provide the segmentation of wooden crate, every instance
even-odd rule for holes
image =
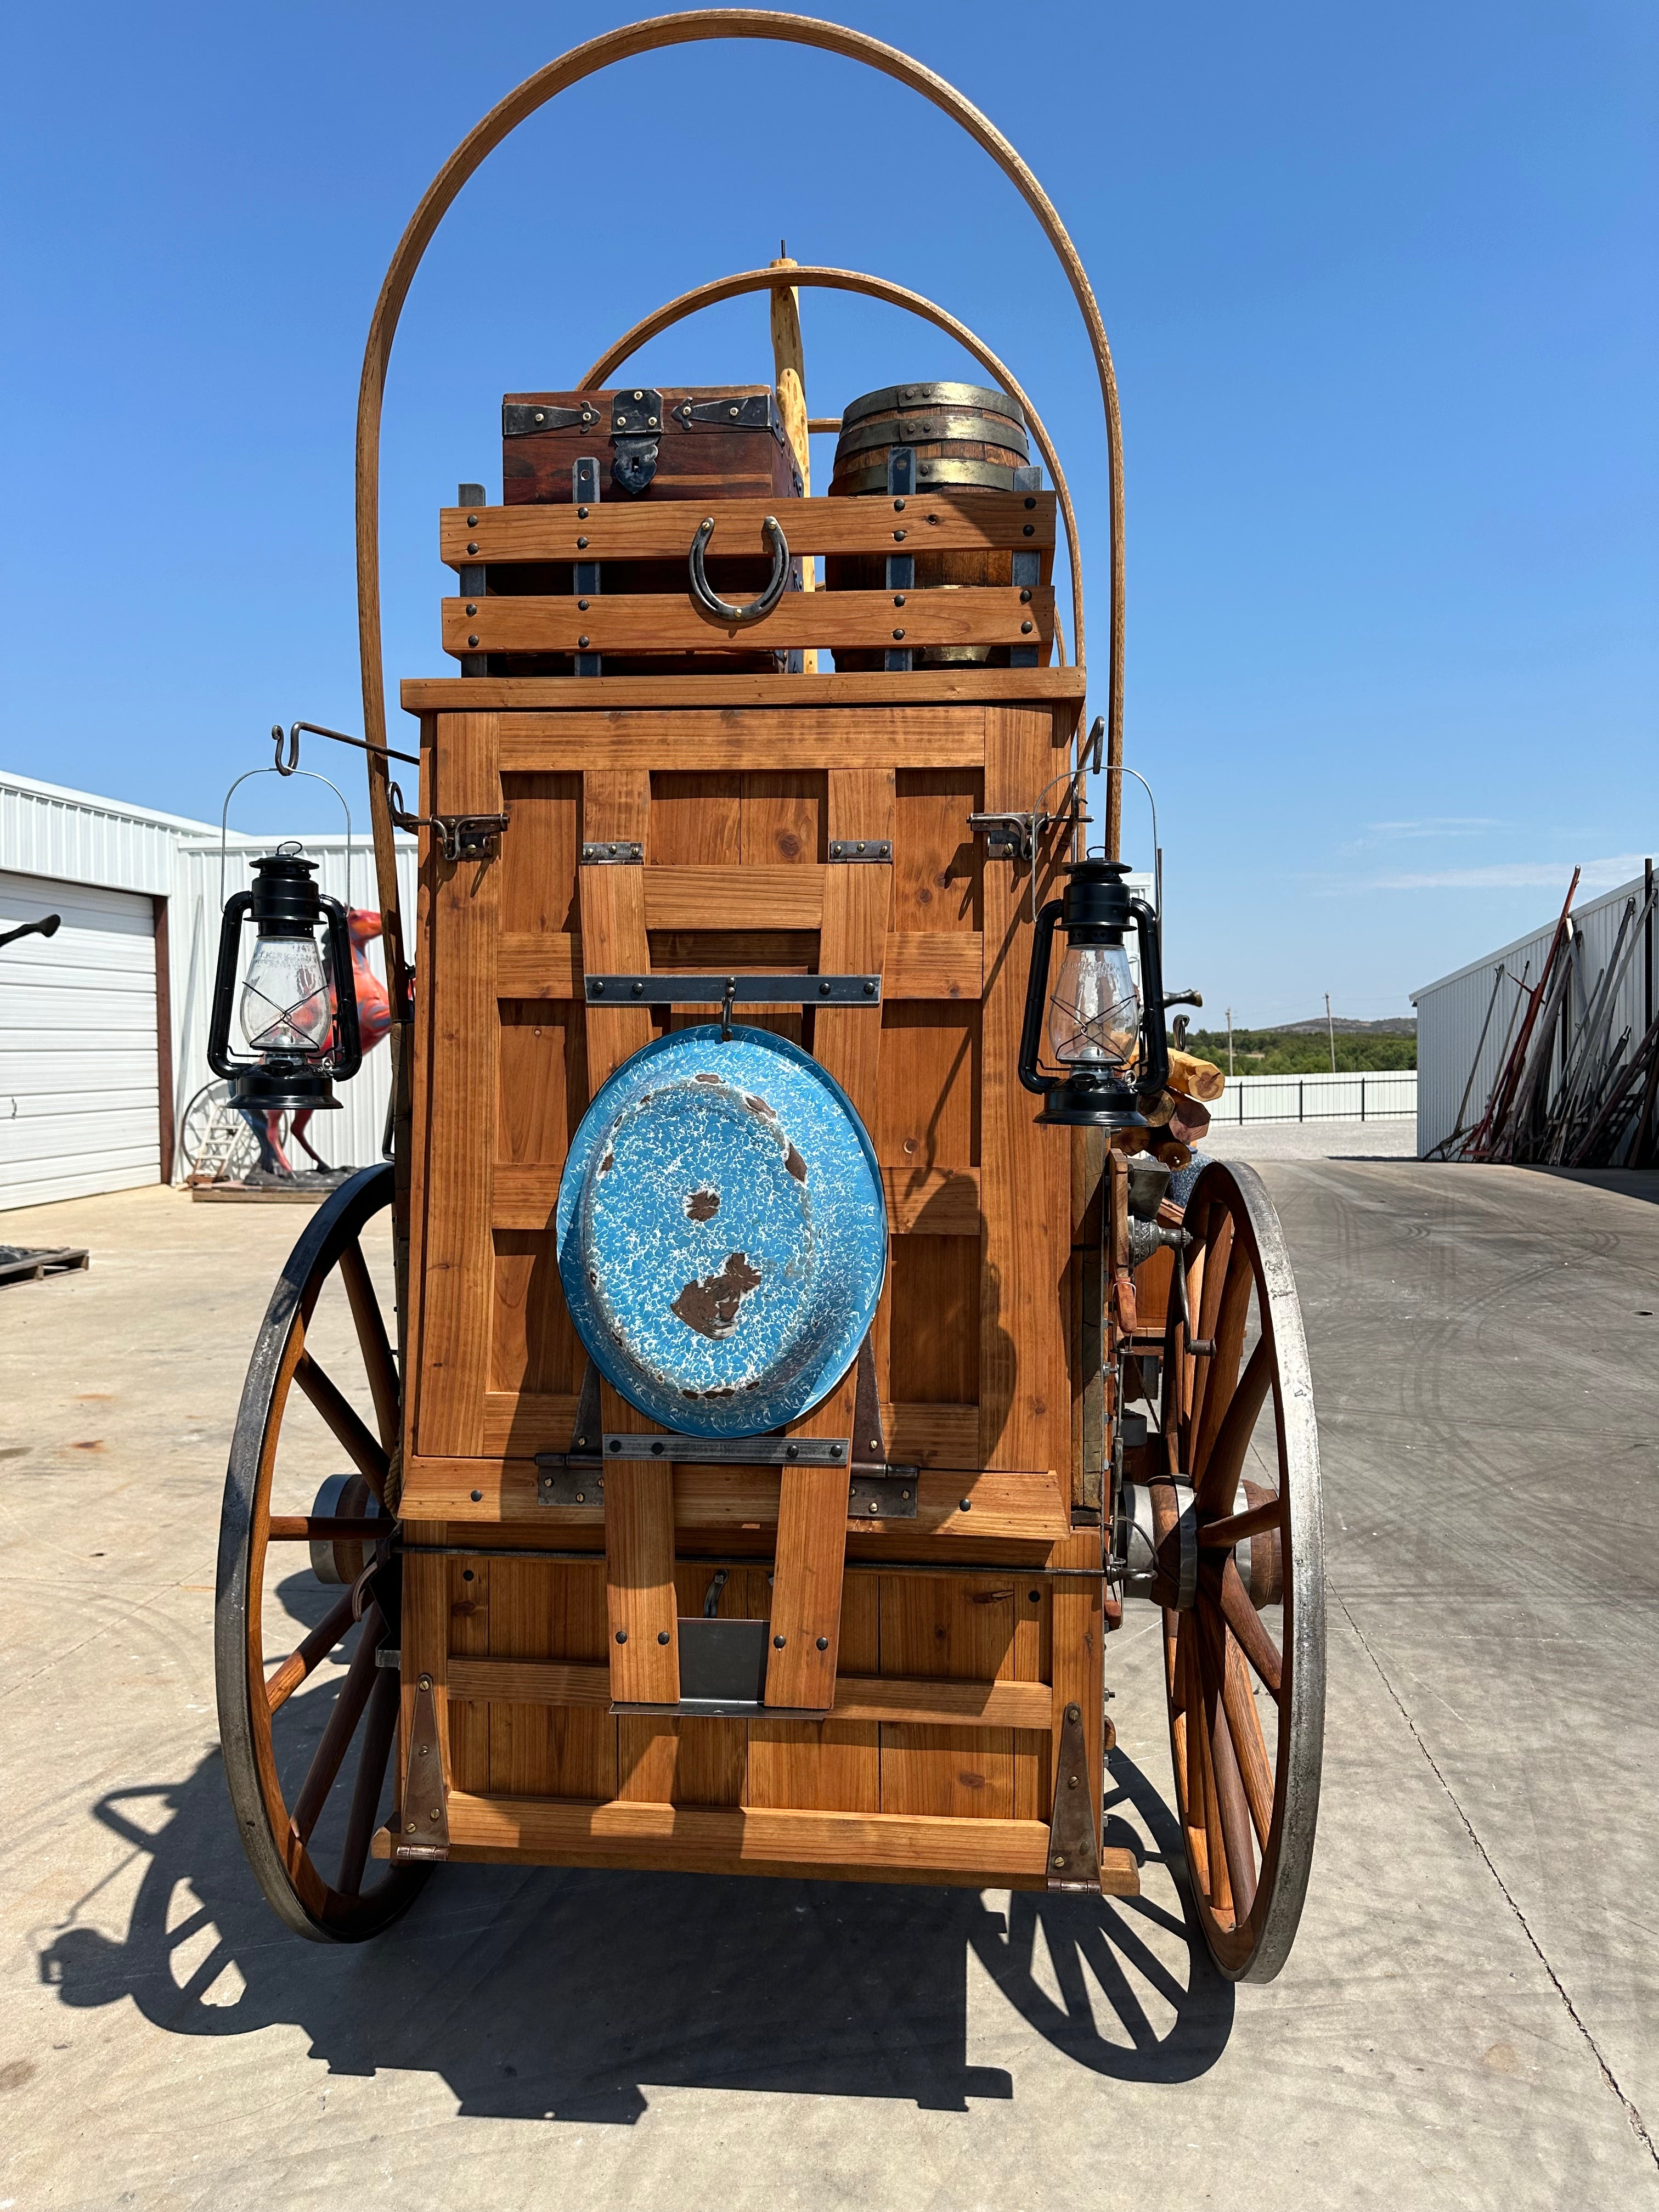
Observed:
[[[418,931],[410,1374],[404,1447],[404,1674],[429,1673],[447,1729],[451,1856],[1042,1885],[1058,1745],[1068,1707],[1079,1710],[1095,1806],[1102,1773],[1102,1530],[1073,1510],[1079,1369],[1073,1342],[1073,1151],[1015,1073],[1034,908],[1051,891],[1063,854],[1044,849],[1036,869],[986,860],[968,815],[1026,808],[1066,763],[1081,693],[1068,670],[951,668],[889,675],[443,680],[404,686],[421,729],[422,815],[506,814],[495,857],[451,864],[423,837]],[[845,1472],[731,1467],[608,1466],[606,1504],[543,1504],[533,1455],[568,1449],[585,1361],[561,1296],[553,1221],[560,1173],[573,1133],[598,1085],[663,1027],[708,1019],[708,1010],[586,1006],[583,972],[882,971],[883,1006],[756,1014],[799,1041],[843,1083],[874,1138],[890,1209],[892,1257],[872,1338],[888,1458],[921,1468],[914,1522],[848,1521]],[[677,1629],[715,1608],[790,1631],[767,1674],[766,1704],[823,1717],[710,1719],[627,1710],[678,1697]],[[544,506],[443,516],[446,559],[556,561],[571,520]],[[911,501],[912,524],[950,541],[1053,544],[1052,497]],[[597,512],[583,526],[599,558],[662,560],[688,544],[696,510],[668,502]],[[867,550],[894,525],[878,501],[799,501],[804,550]],[[633,650],[673,632],[659,601],[647,634],[623,596],[591,611],[623,624]],[[963,603],[975,635],[1008,619],[994,592],[921,594]],[[797,1431],[848,1433],[852,1376]],[[562,636],[568,604],[517,599],[511,613]],[[639,844],[641,866],[581,865],[593,842]],[[891,865],[841,864],[836,846],[888,842]],[[605,1428],[653,1427],[605,1385]],[[1133,1863],[1113,1854],[1103,1883],[1133,1889]]]

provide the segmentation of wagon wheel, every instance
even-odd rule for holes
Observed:
[[[1163,1375],[1163,1448],[1172,1472],[1193,1487],[1152,1484],[1175,1782],[1198,1917],[1216,1963],[1231,1979],[1271,1979],[1285,1962],[1300,1919],[1313,1850],[1321,1780],[1325,1682],[1324,1600],[1318,1449],[1310,1377],[1299,1304],[1278,1217],[1259,1177],[1249,1166],[1208,1163],[1186,1205],[1188,1334],[1172,1298]]]
[[[191,1171],[232,1180],[239,1177],[257,1164],[259,1150],[253,1133],[245,1120],[229,1105],[230,1084],[217,1079],[203,1086],[190,1100],[180,1120],[179,1145],[185,1164]]]
[[[386,1496],[399,1436],[401,1395],[396,1361],[362,1240],[363,1230],[392,1205],[394,1170],[386,1163],[362,1170],[321,1206],[284,1267],[255,1345],[232,1443],[222,1516],[215,1630],[217,1701],[227,1778],[244,1846],[265,1896],[290,1929],[317,1940],[359,1941],[376,1933],[410,1905],[426,1870],[394,1864],[369,1880],[369,1849],[390,1775],[399,1711],[399,1672],[379,1660],[398,1647],[400,1563],[392,1547]],[[303,1637],[266,1620],[282,1607],[311,1622]],[[307,1545],[307,1515],[334,1524]]]

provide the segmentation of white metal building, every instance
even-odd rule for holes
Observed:
[[[0,932],[54,911],[63,917],[58,933],[0,950],[0,1210],[182,1178],[186,1170],[177,1133],[191,1098],[210,1078],[204,1053],[221,908],[221,842],[217,826],[0,772]],[[343,1110],[317,1116],[307,1133],[333,1165],[360,1165],[379,1157],[389,1089],[389,1059],[383,1045],[338,1091]],[[324,890],[350,903],[374,904],[373,864],[366,834],[351,843],[348,884],[346,837],[339,833],[302,839]],[[223,871],[225,894],[246,884],[246,859],[275,841],[232,834]],[[415,911],[414,841],[398,839],[399,883],[408,915]]]
[[[1523,1018],[1526,997],[1537,984],[1557,924],[1555,914],[1532,932],[1412,994],[1419,1018],[1418,1151],[1419,1157],[1480,1119]],[[1569,1033],[1576,1027],[1613,951],[1626,906],[1634,898],[1639,919],[1644,892],[1639,878],[1573,909],[1572,921],[1580,949],[1574,965]],[[1615,1038],[1627,1026],[1638,1040],[1651,1016],[1646,1006],[1651,969],[1639,941],[1615,997],[1611,1034]]]

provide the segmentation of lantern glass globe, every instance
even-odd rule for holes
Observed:
[[[308,936],[261,937],[257,942],[242,989],[240,1009],[241,1024],[249,1046],[257,1053],[319,1054],[325,1048],[333,1024],[325,964],[315,940]]]
[[[1120,944],[1069,945],[1051,990],[1048,1018],[1049,1042],[1055,1058],[1063,1064],[1116,1074],[1133,1066],[1137,1055],[1141,1008],[1126,947]]]

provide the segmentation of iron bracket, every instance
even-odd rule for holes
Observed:
[[[881,975],[754,975],[731,976],[665,973],[645,974],[585,975],[585,994],[586,1004],[634,1004],[651,1006],[722,1005],[729,1000],[733,1005],[878,1006],[882,999]]]
[[[882,840],[858,841],[844,840],[830,840],[827,855],[830,863],[843,864],[869,863],[891,865],[892,854],[890,841]]]
[[[585,842],[581,847],[580,865],[584,866],[611,865],[643,866],[643,843],[637,841],[618,841],[609,842]]]
[[[1048,1839],[1048,1888],[1052,1892],[1082,1892],[1099,1896],[1101,1871],[1097,1809],[1090,1784],[1088,1758],[1080,1705],[1072,1702],[1064,1709],[1056,1765],[1054,1794]]]
[[[985,836],[985,858],[988,860],[1003,860],[1028,864],[1034,860],[1037,840],[1047,820],[1036,813],[970,813],[966,821],[971,834]]]
[[[914,1520],[916,1516],[919,1476],[918,1468],[884,1464],[878,1467],[854,1467],[849,1480],[848,1519]]]
[[[502,434],[505,439],[574,428],[589,428],[600,421],[600,412],[587,401],[570,406],[502,402]]]
[[[771,392],[750,394],[739,400],[718,399],[697,400],[687,398],[670,411],[685,428],[701,427],[781,430]]]
[[[536,1456],[538,1503],[549,1506],[605,1506],[604,1468],[597,1456],[539,1452]]]
[[[395,1863],[446,1861],[449,1856],[450,1840],[447,1814],[447,1794],[432,1675],[424,1673],[417,1677],[410,1738],[409,1757],[398,1818],[398,1833],[391,1855]]]
[[[411,833],[425,828],[434,830],[439,837],[442,859],[451,863],[493,857],[498,840],[510,824],[507,812],[490,815],[437,815],[427,818],[406,812],[398,786],[394,782],[388,787],[389,806],[393,826]]]
[[[603,1447],[607,1459],[636,1462],[664,1461],[688,1464],[846,1466],[850,1462],[850,1438],[765,1436],[727,1438],[684,1436],[680,1434],[605,1432]]]

